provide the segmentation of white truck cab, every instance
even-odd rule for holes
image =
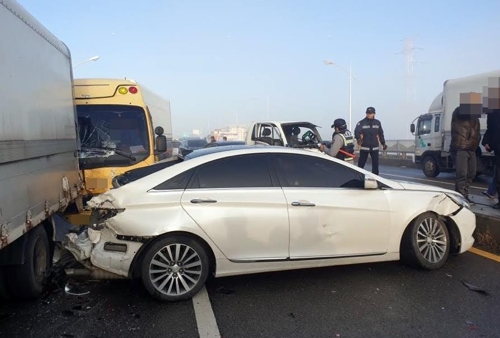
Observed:
[[[451,126],[452,114],[456,107],[460,106],[460,94],[473,92],[483,94],[483,102],[485,98],[485,90],[488,86],[488,82],[490,78],[500,77],[500,70],[454,79],[451,79],[444,82],[442,92],[434,99],[429,108],[427,113],[421,115],[413,121],[410,127],[411,132],[415,135],[415,155],[414,160],[417,165],[421,166],[424,174],[428,177],[434,177],[438,176],[440,172],[451,172],[455,171],[455,164],[449,151],[451,142]],[[476,151],[478,159],[477,171],[477,175],[493,169],[493,158],[492,153],[487,152],[481,144]],[[483,137],[486,130],[486,116],[484,113],[480,119],[481,137]]]
[[[248,130],[246,140],[246,145],[263,145],[280,146],[298,148],[303,148],[309,150],[318,151],[322,141],[321,137],[317,129],[318,126],[309,122],[282,122],[274,121],[272,122],[254,122]]]

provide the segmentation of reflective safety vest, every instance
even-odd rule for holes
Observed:
[[[354,137],[350,131],[346,129],[346,130],[340,132],[336,132],[332,135],[332,139],[333,139],[335,135],[340,135],[343,141],[343,144],[339,151],[335,157],[342,160],[348,161],[352,161],[354,158],[355,141]]]

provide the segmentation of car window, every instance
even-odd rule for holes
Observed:
[[[340,164],[327,160],[311,156],[303,155],[280,154],[275,157],[277,171],[280,183],[284,187],[303,187],[326,188],[364,188],[364,175],[354,170]]]
[[[187,145],[190,147],[197,148],[201,148],[205,146],[208,142],[204,139],[199,139],[194,140],[189,140],[187,141]]]
[[[182,190],[186,189],[187,186],[195,170],[194,169],[190,169],[188,170],[175,176],[153,188],[153,190],[176,190],[180,189]]]
[[[195,189],[198,188],[204,189],[215,188],[231,188],[254,187],[273,187],[272,182],[265,155],[255,155],[244,155],[234,156],[210,162],[199,166],[191,188]]]

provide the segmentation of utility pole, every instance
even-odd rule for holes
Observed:
[[[270,121],[270,98],[271,97],[267,96],[267,120]]]
[[[408,37],[399,41],[404,43],[404,49],[395,55],[405,55],[406,71],[406,78],[407,100],[409,102],[414,102],[416,99],[416,92],[414,84],[415,76],[414,69],[414,65],[416,62],[413,56],[415,50],[422,50],[422,48],[416,47],[415,48],[414,41],[418,34],[413,36]]]
[[[324,60],[324,64],[328,66],[336,66],[343,70],[344,71],[349,75],[349,122],[349,130],[353,131],[352,130],[352,79],[357,79],[353,76],[351,66],[351,62],[349,62],[349,68],[348,70],[340,65],[333,61],[329,60],[325,59],[327,60]]]
[[[405,55],[406,81],[406,108],[405,108],[408,120],[411,121],[416,113],[415,108],[417,96],[415,85],[415,79],[414,64],[418,62],[415,61],[414,54],[415,50],[422,50],[422,48],[416,47],[415,48],[414,41],[418,34],[403,39],[399,41],[405,44],[403,50],[395,55]],[[413,137],[409,131],[407,137],[409,138]]]

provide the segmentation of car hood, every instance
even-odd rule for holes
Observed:
[[[399,181],[394,181],[399,184],[406,190],[428,191],[439,192],[450,194],[455,194],[455,195],[459,194],[455,191],[434,186],[430,185],[417,183],[413,182],[401,181],[397,180]]]

